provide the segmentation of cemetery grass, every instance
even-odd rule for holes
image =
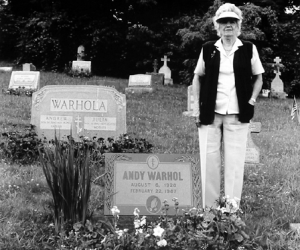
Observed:
[[[290,230],[289,224],[300,222],[300,156],[300,125],[290,119],[290,114],[292,103],[292,99],[280,100],[259,98],[256,108],[255,116],[253,121],[262,122],[262,131],[258,134],[252,135],[254,143],[260,148],[261,158],[261,164],[254,166],[250,166],[245,169],[245,180],[242,200],[243,219],[247,226],[247,233],[264,249],[274,249],[283,250],[297,249],[300,242],[299,236]],[[43,243],[50,239],[54,232],[51,208],[51,195],[39,163],[23,166],[16,164],[8,165],[3,160],[0,164],[0,249],[45,249]],[[187,88],[183,86],[158,86],[154,93],[137,95],[131,94],[127,96],[127,132],[134,137],[144,138],[154,145],[153,153],[172,153],[193,154],[199,152],[197,132],[193,119],[182,116],[187,107]],[[13,128],[22,129],[30,123],[31,98],[24,96],[9,96],[1,93],[0,104],[1,113],[0,120],[0,127],[1,133]],[[89,80],[91,85],[99,83],[116,87],[119,91],[123,92],[129,80],[115,79],[108,79],[94,77],[90,79],[76,79],[60,74],[43,72],[41,79],[41,86],[52,84],[85,84]],[[100,186],[92,185],[92,192],[90,202],[90,209],[95,211],[93,219],[102,218],[102,198],[103,191]],[[2,88],[8,84],[9,77],[5,73],[0,79]]]

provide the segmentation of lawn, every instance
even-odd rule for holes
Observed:
[[[260,150],[261,155],[260,164],[246,168],[242,201],[243,219],[247,226],[248,234],[265,249],[287,250],[298,249],[299,239],[298,235],[290,230],[289,224],[300,222],[300,168],[300,126],[296,120],[292,121],[290,115],[292,104],[292,99],[283,100],[259,98],[257,103],[255,116],[253,121],[262,122],[262,131],[258,134],[252,135],[253,140]],[[41,168],[38,163],[29,165],[9,164],[3,159],[0,164],[0,249],[46,249],[44,242],[51,242],[53,217],[51,211],[51,196]],[[131,94],[127,96],[127,132],[134,137],[144,138],[154,145],[153,153],[175,154],[180,153],[186,154],[199,153],[197,130],[192,118],[181,115],[187,108],[187,86],[158,86],[156,92],[137,95]],[[1,133],[14,129],[21,130],[30,123],[31,103],[31,98],[24,96],[11,96],[1,93],[0,104],[0,127]],[[115,79],[95,77],[88,79],[71,78],[63,74],[41,72],[41,86],[64,84],[97,84],[113,86],[123,93],[128,81],[125,79]],[[102,216],[102,192],[98,185],[92,185],[92,192],[90,204],[91,209],[95,210],[95,218]],[[9,73],[0,73],[0,81],[3,89],[7,88],[9,79]]]

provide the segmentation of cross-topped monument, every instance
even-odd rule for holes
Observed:
[[[173,83],[173,81],[171,77],[171,71],[169,67],[167,66],[167,62],[171,60],[165,55],[164,54],[164,58],[160,58],[162,59],[160,60],[164,62],[164,65],[159,69],[159,73],[163,73],[164,75],[164,84],[166,85],[170,85],[168,84],[172,85]]]
[[[284,85],[282,81],[279,76],[281,75],[280,68],[284,66],[280,63],[281,61],[282,60],[278,57],[277,56],[274,60],[275,64],[273,64],[275,76],[271,84],[271,97],[277,97],[275,98],[285,99],[287,95],[284,91]]]
[[[275,67],[274,73],[279,75],[280,76],[281,75],[280,68],[281,67],[284,65],[280,64],[281,60],[279,57],[276,57],[274,60],[275,64],[272,66]]]
[[[161,60],[162,61],[164,62],[164,66],[167,66],[167,61],[171,61],[169,60],[171,59],[167,58],[166,54],[163,59],[162,57]]]

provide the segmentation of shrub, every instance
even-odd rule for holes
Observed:
[[[246,226],[240,217],[241,211],[238,207],[238,202],[234,199],[220,198],[218,208],[208,208],[204,209],[192,208],[185,211],[181,216],[178,208],[179,202],[174,196],[174,208],[176,212],[175,216],[168,216],[169,204],[165,199],[162,215],[152,222],[148,222],[145,216],[140,218],[138,209],[134,209],[134,225],[135,229],[132,232],[127,229],[119,229],[117,225],[120,212],[116,206],[111,209],[112,215],[112,223],[97,223],[93,225],[89,220],[85,224],[79,223],[75,224],[55,239],[60,245],[64,245],[66,249],[115,249],[123,250],[128,249],[139,249],[148,250],[153,249],[176,250],[194,250],[198,249],[209,250],[223,249],[224,250],[253,250],[261,248],[254,243],[244,231]]]
[[[4,132],[0,138],[0,157],[9,163],[30,164],[37,161],[38,157],[38,146],[42,146],[42,142],[37,136],[34,130],[34,126],[27,126],[22,130],[18,130],[15,125],[11,131]]]
[[[43,147],[46,144],[55,144],[55,140],[47,141],[46,137],[44,140],[39,139],[35,131],[35,126],[29,125],[22,129],[18,129],[15,124],[10,131],[3,132],[0,137],[0,158],[6,161],[7,163],[32,164],[38,161],[39,157],[39,148]],[[91,139],[87,137],[81,137],[81,141],[73,143],[75,153],[83,147],[87,146],[90,151],[90,157],[93,164],[97,164],[104,165],[104,154],[109,152],[114,153],[151,153],[153,148],[152,144],[142,138],[134,138],[127,134],[122,134],[118,139],[108,138],[107,139],[95,137]],[[62,141],[62,147],[68,147],[69,141]]]

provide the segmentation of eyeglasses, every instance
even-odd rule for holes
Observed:
[[[222,18],[216,21],[221,24],[228,24],[226,23],[235,24],[237,21],[237,19],[233,18]]]

